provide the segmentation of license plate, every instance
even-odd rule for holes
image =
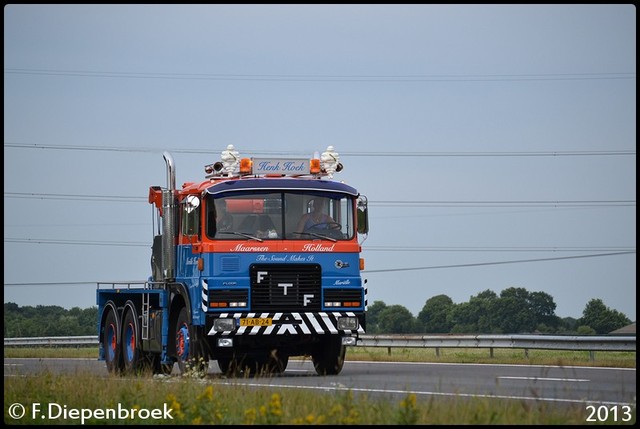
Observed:
[[[240,321],[240,326],[268,326],[272,325],[272,318],[241,318]]]

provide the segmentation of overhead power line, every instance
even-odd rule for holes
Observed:
[[[79,282],[36,282],[14,283],[4,283],[4,286],[48,286],[85,285],[97,285],[97,283],[112,283],[110,282],[97,281],[85,282],[86,281]],[[136,280],[132,281],[120,281],[112,282],[117,284],[130,283],[137,283],[145,281],[143,280]]]
[[[583,255],[560,257],[548,258],[528,259],[522,260],[500,261],[477,263],[433,266],[414,267],[389,269],[371,270],[363,270],[362,273],[371,273],[394,272],[405,271],[426,270],[431,269],[454,268],[497,265],[521,263],[542,262],[562,260],[586,258],[612,256],[631,254],[635,254],[635,251],[625,251],[623,252],[617,252],[597,254]]]
[[[32,239],[28,238],[24,239],[16,238],[5,238],[3,242],[8,243],[38,244],[76,245],[118,246],[129,247],[151,247],[151,243],[118,242],[112,241],[101,241],[79,240],[42,239]]]
[[[371,157],[553,157],[576,156],[628,156],[636,154],[636,150],[620,149],[622,150],[580,151],[519,151],[453,152],[396,151],[384,152],[339,152],[340,156]],[[4,142],[4,148],[55,150],[91,151],[124,152],[159,153],[166,151],[173,153],[196,154],[207,154],[219,156],[224,146],[217,149],[200,149],[170,148],[164,149],[137,147],[98,146],[76,145],[55,145],[51,144]],[[294,155],[309,156],[309,152],[273,151],[242,149],[243,153],[254,155],[290,156]]]
[[[609,252],[635,252],[637,248],[629,246],[550,246],[543,247],[527,246],[429,246],[422,247],[420,246],[364,246],[362,251],[406,252],[414,252],[418,251],[427,252],[592,252],[596,251]],[[128,242],[108,241],[45,239],[21,238],[5,238],[4,242],[11,243],[38,244],[79,245],[114,246],[139,247],[150,247],[151,243],[141,242]]]
[[[496,200],[490,201],[428,201],[424,200],[420,201],[385,200],[379,201],[373,200],[369,200],[370,206],[391,207],[557,207],[561,206],[566,207],[622,206],[636,206],[636,200],[504,200],[500,201]],[[56,200],[79,200],[119,202],[148,202],[147,197],[104,195],[72,194],[34,193],[8,192],[4,192],[4,198],[22,198]]]
[[[4,192],[4,198],[31,198],[36,199],[59,200],[79,200],[102,201],[139,202],[148,202],[148,199],[144,197],[128,196],[91,195],[73,194],[61,194],[39,193]]]
[[[370,206],[389,207],[561,207],[583,207],[606,206],[636,206],[636,200],[505,200],[499,201],[497,200],[489,201],[394,201],[388,200],[384,201],[369,200]]]
[[[627,252],[617,252],[609,253],[562,257],[533,259],[505,261],[500,261],[477,263],[433,266],[415,267],[390,269],[368,270],[363,270],[362,273],[378,273],[423,270],[432,269],[455,268],[482,266],[497,265],[521,263],[542,262],[573,259],[599,257],[612,256],[637,253],[634,250]],[[20,283],[4,283],[4,286],[60,286],[69,285],[92,284],[98,284],[97,280],[92,282],[42,282]],[[129,281],[127,282],[116,282],[119,283],[134,283],[139,281]]]
[[[405,252],[414,252],[418,251],[423,252],[592,252],[596,251],[607,252],[636,251],[636,247],[620,246],[585,246],[579,247],[575,246],[565,247],[557,246],[535,247],[507,246],[495,246],[491,247],[483,246],[433,246],[429,247],[411,246],[363,246],[363,251]]]
[[[595,80],[630,80],[636,78],[636,73],[628,72],[594,73],[499,74],[470,74],[466,75],[446,74],[441,75],[431,74],[362,75],[293,74],[230,74],[196,73],[140,72],[130,72],[99,70],[65,70],[45,69],[5,68],[3,73],[13,75],[104,78],[119,79],[154,79],[177,80],[240,81],[293,82],[482,82],[511,81],[572,81]]]

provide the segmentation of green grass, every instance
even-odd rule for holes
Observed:
[[[273,387],[256,388],[241,385],[235,386],[213,384],[210,380],[185,377],[150,377],[126,378],[114,376],[100,377],[84,372],[71,375],[60,375],[44,372],[35,376],[5,377],[4,389],[5,423],[16,424],[213,424],[225,425],[304,424],[404,425],[413,424],[534,425],[585,424],[588,415],[584,405],[558,405],[516,400],[441,398],[419,398],[412,393],[396,399],[369,396],[350,392],[314,392]],[[24,417],[14,420],[9,413],[9,404],[21,403],[27,408]],[[168,411],[171,418],[151,418],[145,412],[156,409]],[[41,418],[53,402],[53,411],[61,414],[55,419]],[[98,416],[94,410],[115,409],[113,416]],[[630,425],[635,423],[635,406],[632,410]],[[44,411],[33,412],[35,403]],[[607,423],[622,423],[611,420]]]
[[[437,350],[432,348],[397,348],[375,347],[353,347],[348,349],[347,360],[391,361],[406,362],[433,362],[456,363],[516,364],[537,365],[578,366],[591,366],[636,368],[636,352],[608,352],[600,351],[593,354],[594,360],[588,351],[546,350],[503,349],[499,348],[493,349],[493,353],[487,348],[441,348]]]
[[[477,348],[441,348],[437,350],[432,348],[397,348],[375,347],[350,347],[347,352],[346,359],[356,361],[388,361],[413,362],[475,363],[546,365],[571,366],[592,366],[636,368],[636,352],[595,352],[593,361],[588,351],[541,350],[505,349],[493,349],[493,357],[489,349]],[[65,358],[98,358],[98,347],[41,347],[37,348],[5,347],[4,352],[4,358],[46,358],[50,357]]]
[[[557,406],[551,403],[511,400],[417,397],[411,394],[392,400],[388,397],[371,397],[350,392],[320,392],[292,389],[220,385],[208,377],[160,377],[143,374],[136,377],[100,376],[86,372],[71,374],[56,374],[46,371],[38,374],[4,376],[5,423],[16,424],[198,424],[248,425],[253,424],[332,424],[381,425],[431,424],[442,425],[461,424],[536,425],[585,424],[588,416],[584,404]],[[635,352],[597,352],[592,362],[588,352],[537,350],[505,349],[494,349],[492,357],[488,349],[463,349],[381,348],[350,347],[347,353],[347,360],[370,361],[537,364],[558,365],[591,365],[635,368]],[[72,348],[4,348],[5,357],[28,357],[97,358],[98,347]],[[67,410],[54,420],[42,419],[42,413],[33,411],[33,404],[39,404],[44,411],[51,403],[56,404],[53,411]],[[133,418],[120,418],[123,414],[100,418],[92,410],[115,409],[119,407],[130,414],[143,412]],[[9,413],[9,406],[15,403],[26,405],[25,417],[15,420]],[[145,410],[169,410],[171,418],[154,419],[144,415]],[[608,421],[613,424],[635,423],[636,410],[633,406],[631,422]],[[83,412],[92,416],[80,421]]]

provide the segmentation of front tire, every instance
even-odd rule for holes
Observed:
[[[340,373],[343,367],[346,353],[346,347],[342,343],[340,337],[329,337],[320,342],[312,354],[312,360],[317,374],[322,376],[327,375],[336,375]]]
[[[198,347],[197,341],[192,339],[189,324],[186,307],[182,307],[180,311],[177,320],[175,334],[175,343],[176,359],[180,372],[184,375],[188,373],[193,372],[200,376],[206,375],[208,371],[208,356],[197,351],[202,347]]]

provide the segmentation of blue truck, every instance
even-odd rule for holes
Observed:
[[[98,282],[97,287],[99,355],[110,373],[133,374],[149,371],[169,375],[177,364],[180,373],[195,372],[206,375],[210,360],[215,360],[223,373],[231,375],[252,375],[284,372],[291,356],[310,357],[318,375],[336,375],[342,371],[347,347],[356,345],[360,335],[364,333],[367,302],[366,280],[361,277],[364,261],[360,254],[369,229],[367,198],[353,187],[332,178],[344,168],[337,153],[331,145],[321,154],[306,158],[268,157],[241,157],[232,144],[220,153],[220,160],[204,166],[205,178],[176,187],[175,165],[171,153],[165,152],[167,187],[150,186],[148,199],[153,211],[153,240],[151,246],[151,273],[147,280],[138,282]]]

